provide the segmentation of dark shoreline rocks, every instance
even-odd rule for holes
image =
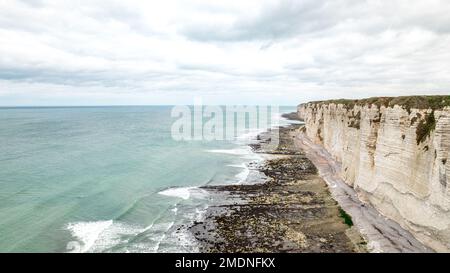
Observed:
[[[293,112],[289,113],[284,113],[281,115],[282,117],[287,119],[292,120],[302,121],[302,120],[299,116],[297,112]]]
[[[365,242],[355,229],[347,224],[342,216],[342,210],[331,196],[326,184],[318,175],[316,167],[308,160],[302,152],[294,149],[292,137],[300,125],[293,125],[280,128],[280,145],[275,151],[262,151],[257,143],[251,147],[255,152],[272,154],[273,158],[265,161],[258,169],[268,178],[264,183],[234,185],[212,186],[202,187],[217,197],[218,203],[208,208],[204,221],[194,223],[189,229],[200,245],[200,251],[205,252],[359,252],[365,251]],[[270,133],[260,134],[259,140],[262,142],[270,138]]]

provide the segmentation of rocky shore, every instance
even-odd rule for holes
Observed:
[[[266,177],[260,183],[202,187],[219,200],[216,204],[208,208],[205,218],[200,222],[195,222],[189,229],[200,245],[200,251],[205,252],[356,252],[366,252],[366,242],[353,225],[352,219],[338,204],[332,197],[326,184],[318,174],[316,168],[306,156],[294,144],[295,132],[301,125],[292,125],[279,128],[280,144],[276,150],[263,150],[260,145],[271,138],[271,132],[264,133],[258,136],[260,143],[250,145],[255,153],[270,154],[269,160],[251,167],[258,169]]]

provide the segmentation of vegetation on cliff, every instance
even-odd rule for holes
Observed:
[[[436,121],[434,115],[434,109],[432,113],[426,115],[425,119],[420,120],[417,126],[416,131],[416,138],[417,144],[419,144],[425,140],[431,133],[435,128],[436,124]]]
[[[420,109],[430,109],[434,110],[441,109],[447,106],[450,106],[450,95],[437,95],[435,96],[410,96],[388,97],[375,97],[363,99],[356,100],[348,99],[341,99],[310,102],[313,104],[331,104],[331,103],[344,105],[346,108],[350,109],[357,105],[362,106],[368,105],[370,106],[375,105],[379,108],[382,106],[388,107],[392,107],[396,105],[404,107],[409,113],[411,108]]]
[[[311,102],[310,104],[317,105],[337,104],[343,105],[347,109],[352,109],[356,106],[369,106],[376,105],[379,109],[381,106],[390,107],[397,105],[402,107],[410,113],[411,113],[411,109],[424,109],[431,110],[431,113],[426,114],[424,118],[418,113],[411,120],[411,126],[418,121],[416,129],[416,140],[418,145],[427,139],[436,126],[436,120],[434,115],[435,111],[446,107],[450,107],[450,95],[437,95],[435,96],[411,96],[389,97],[375,97],[357,100],[345,99],[341,99]],[[348,126],[359,129],[360,125],[360,115],[354,115],[352,112]]]
[[[351,216],[346,213],[342,208],[339,208],[340,217],[343,218],[345,224],[349,226],[349,227],[353,226],[353,222]]]

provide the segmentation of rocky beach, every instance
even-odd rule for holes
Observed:
[[[254,152],[265,156],[266,160],[260,163],[249,166],[260,171],[263,177],[259,183],[201,187],[212,195],[216,203],[209,207],[203,220],[194,223],[189,229],[200,245],[200,251],[205,252],[357,252],[367,252],[366,242],[355,227],[351,218],[339,205],[333,198],[325,181],[319,176],[317,168],[313,164],[295,144],[295,135],[301,125],[297,124],[279,128],[280,144],[275,150],[264,150],[260,144],[269,140],[274,132],[266,132],[258,136],[259,143],[250,145]]]

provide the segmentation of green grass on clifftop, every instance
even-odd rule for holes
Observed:
[[[382,106],[389,107],[393,107],[394,105],[398,105],[403,107],[409,112],[411,108],[420,109],[430,109],[434,110],[441,109],[447,106],[450,106],[450,95],[438,95],[434,96],[411,96],[389,97],[375,97],[363,99],[356,100],[346,99],[341,99],[310,102],[316,104],[330,104],[328,103],[342,104],[348,108],[352,108],[356,105],[362,106],[369,105],[375,105],[379,108]]]

